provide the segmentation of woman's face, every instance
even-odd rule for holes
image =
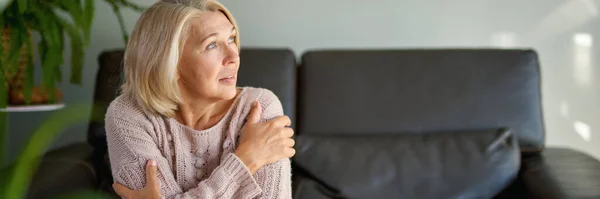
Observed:
[[[239,61],[238,46],[234,43],[237,32],[234,27],[223,13],[219,12],[202,12],[200,16],[191,22],[187,40],[184,47],[183,53],[178,66],[179,77],[178,82],[182,94],[192,98],[202,98],[212,100],[223,100],[235,98],[237,91],[236,86]]]

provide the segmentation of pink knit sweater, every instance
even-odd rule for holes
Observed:
[[[171,118],[146,113],[129,97],[123,95],[118,97],[110,104],[105,118],[107,135],[108,149],[112,172],[115,182],[125,185],[131,189],[138,190],[145,186],[145,164],[150,159],[157,160],[161,192],[165,198],[291,198],[291,168],[289,159],[283,159],[275,163],[265,166],[252,175],[247,168],[233,152],[237,146],[241,129],[246,118],[249,113],[253,101],[258,100],[263,108],[262,121],[283,115],[282,105],[276,96],[269,90],[258,88],[244,87],[224,117],[214,126],[208,129],[199,131],[188,127]]]

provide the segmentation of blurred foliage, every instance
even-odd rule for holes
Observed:
[[[103,121],[103,115],[93,115],[89,121],[87,112],[81,111],[90,106],[88,104],[76,104],[68,106],[54,113],[36,130],[23,149],[15,164],[4,178],[0,183],[1,190],[0,195],[0,199],[9,198],[24,198],[29,186],[31,180],[43,156],[44,152],[56,137],[68,127],[74,125],[81,123],[86,123],[90,121]],[[71,194],[63,196],[67,198],[89,198],[84,196],[93,196],[96,198],[109,198],[89,190],[84,192]],[[103,107],[95,107],[105,109],[107,105],[95,105]]]

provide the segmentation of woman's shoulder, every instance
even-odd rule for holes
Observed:
[[[258,99],[259,102],[266,101],[270,101],[274,100],[279,101],[279,98],[271,90],[264,88],[256,87],[252,87],[246,86],[248,87],[242,87],[243,92],[241,94],[240,98],[244,98],[249,103],[251,103]]]
[[[263,114],[267,116],[267,117],[271,117],[276,116],[284,114],[283,113],[282,105],[277,95],[270,90],[265,88],[251,87],[242,87],[243,91],[240,96],[240,104],[246,107],[250,107],[254,101],[258,101],[261,105],[263,109]]]
[[[124,95],[120,95],[113,100],[108,107],[104,118],[106,133],[107,137],[111,139],[125,139],[122,134],[126,132],[128,137],[145,138],[148,136],[155,138],[158,126],[156,125],[160,118],[152,116],[152,114],[148,114],[143,111],[141,107],[137,105],[136,101],[131,97]]]
[[[118,118],[131,120],[138,119],[146,118],[147,116],[140,106],[138,105],[132,97],[125,95],[118,95],[109,105],[105,117],[106,118]]]
[[[254,101],[258,101],[263,105],[269,105],[274,102],[276,102],[280,103],[278,98],[277,95],[270,90],[265,88],[255,87],[242,87],[242,92],[240,97],[241,101],[245,104],[250,104],[254,102]]]

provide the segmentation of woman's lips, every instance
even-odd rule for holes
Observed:
[[[230,76],[223,78],[219,79],[219,82],[227,84],[235,84],[236,82],[236,76]]]

